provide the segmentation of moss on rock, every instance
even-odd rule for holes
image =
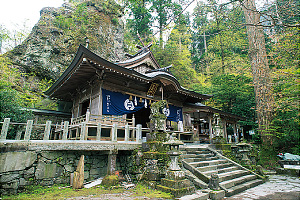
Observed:
[[[108,175],[104,177],[101,184],[102,185],[106,187],[109,187],[119,185],[119,179],[117,175]]]

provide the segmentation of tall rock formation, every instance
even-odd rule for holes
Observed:
[[[14,65],[18,65],[26,72],[35,74],[40,78],[57,79],[70,63],[74,56],[80,43],[84,45],[87,37],[89,40],[89,48],[97,54],[106,59],[113,62],[124,59],[124,55],[123,30],[124,26],[121,19],[123,8],[112,0],[107,1],[101,0],[96,0],[92,1],[80,1],[74,4],[68,3],[64,3],[62,7],[56,8],[49,7],[43,8],[40,12],[40,19],[34,27],[26,40],[11,51],[6,54],[12,61]]]

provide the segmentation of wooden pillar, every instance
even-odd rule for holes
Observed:
[[[132,133],[132,138],[131,136],[132,140],[134,140],[135,132],[135,116],[133,113],[132,120],[132,128],[133,126]]]
[[[62,140],[67,140],[68,134],[69,121],[65,121],[64,124],[63,133]]]
[[[24,140],[30,140],[31,133],[33,124],[33,120],[28,120],[27,122],[26,129],[24,137]]]
[[[212,116],[208,116],[209,128],[209,139],[211,145],[212,143],[213,134],[212,131]]]
[[[16,135],[15,140],[21,140],[22,133],[22,129],[21,129],[19,130],[18,130]]]
[[[238,135],[237,128],[237,124],[235,123],[233,124],[233,128],[235,139],[235,143],[239,142],[238,141],[239,136]]]
[[[222,119],[223,127],[223,136],[226,140],[227,143],[227,135],[226,124],[226,120],[224,119]]]
[[[80,140],[85,140],[88,139],[84,136],[86,136],[86,131],[87,133],[86,128],[86,122],[82,122],[81,127]]]
[[[116,160],[118,152],[117,150],[111,150],[108,155],[108,162],[107,171],[108,175],[114,175],[116,170]]]
[[[111,141],[113,142],[117,142],[117,132],[118,128],[117,130],[117,124],[113,124],[111,131]]]
[[[129,141],[129,133],[130,131],[129,126],[127,123],[125,126],[125,136],[124,141],[127,142]]]
[[[99,91],[99,110],[98,114],[101,115],[103,114],[103,109],[102,111],[103,107],[103,100],[102,89],[103,81],[101,81]]]
[[[142,132],[142,125],[141,124],[137,124],[136,129],[137,129],[136,132],[136,142],[141,142]]]
[[[51,121],[47,121],[46,124],[44,134],[43,140],[49,140],[50,136],[51,128]]]
[[[90,119],[90,111],[91,110],[87,109],[86,116],[86,123],[88,123]]]
[[[98,123],[97,126],[97,130],[96,141],[101,141],[101,131],[102,127],[101,123]]]
[[[0,140],[6,140],[8,130],[10,121],[10,118],[5,118],[4,121],[1,132]]]

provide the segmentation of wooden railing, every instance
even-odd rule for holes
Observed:
[[[15,136],[14,140],[86,140],[103,141],[107,141],[116,142],[121,141],[130,142],[128,141],[137,142],[141,142],[142,131],[146,129],[141,127],[143,126],[139,124],[134,127],[128,124],[122,125],[115,123],[109,124],[105,124],[95,121],[87,123],[85,120],[81,120],[81,122],[70,124],[69,121],[66,121],[61,124],[54,124],[50,121],[48,121],[44,124],[34,124],[32,120],[28,120],[27,123],[20,123],[10,122],[10,118],[5,118],[4,122],[1,122],[2,126],[0,138],[0,141],[7,140],[8,133],[14,132]],[[104,136],[103,132],[110,133],[105,135]],[[91,135],[92,131],[96,134]],[[119,132],[123,133],[118,135],[118,131]],[[13,139],[10,136],[9,139]]]
[[[84,115],[80,116],[76,118],[71,118],[71,125],[74,125],[79,124],[83,122],[90,123],[97,123],[108,124],[112,125],[113,124],[117,124],[121,126],[129,125],[133,127],[135,127],[135,119],[134,114],[132,119],[126,119],[125,116],[121,115],[122,116],[114,115],[97,115],[91,114],[88,110],[87,113]]]

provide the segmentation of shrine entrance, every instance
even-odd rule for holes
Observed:
[[[147,108],[143,108],[138,111],[137,111],[133,113],[127,114],[127,118],[133,119],[132,118],[134,114],[135,120],[135,124],[142,124],[142,127],[145,128],[149,128],[148,125],[150,121],[149,117],[150,115],[150,111],[151,111],[149,107]]]

